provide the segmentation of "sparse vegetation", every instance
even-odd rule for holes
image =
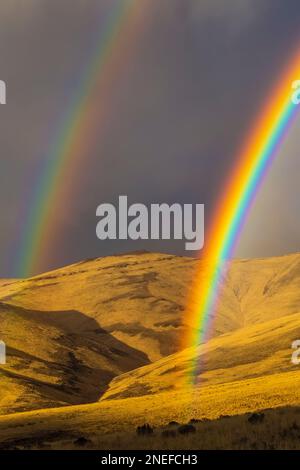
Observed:
[[[142,436],[150,435],[153,434],[153,428],[147,423],[140,426],[138,426],[136,430],[137,435]]]
[[[143,253],[88,261],[28,280],[0,281],[0,319],[7,346],[8,363],[0,367],[0,442],[1,448],[50,449],[60,448],[83,449],[245,449],[300,448],[300,424],[299,420],[300,388],[299,368],[291,363],[291,342],[299,337],[300,325],[299,281],[300,275],[300,254],[265,260],[239,260],[232,263],[211,338],[206,344],[175,353],[179,339],[187,330],[182,314],[186,292],[194,273],[195,261],[175,256]],[[195,386],[187,382],[194,370],[195,356],[201,365]]]
[[[248,421],[253,414],[240,415],[229,417],[222,417],[216,420],[199,421],[193,425],[193,432],[181,433],[180,430],[190,424],[173,425],[170,429],[169,425],[157,427],[149,433],[136,433],[132,427],[123,432],[106,433],[101,429],[94,428],[89,437],[82,436],[75,438],[66,428],[64,432],[56,433],[49,433],[42,436],[23,439],[9,440],[0,447],[2,449],[102,449],[106,450],[129,449],[197,449],[201,450],[218,449],[252,450],[257,449],[267,450],[276,449],[290,450],[300,449],[300,408],[280,408],[264,411],[265,420],[257,422],[255,427]]]

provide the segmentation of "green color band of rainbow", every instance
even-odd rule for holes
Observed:
[[[126,65],[127,57],[136,41],[137,32],[143,27],[143,19],[145,15],[145,9],[148,0],[122,0],[117,2],[111,13],[104,32],[99,35],[94,52],[84,73],[77,91],[68,109],[59,133],[54,139],[47,156],[43,169],[38,177],[38,182],[34,189],[26,220],[24,233],[18,253],[20,253],[15,271],[18,277],[26,277],[36,274],[39,269],[43,255],[54,244],[55,232],[55,212],[63,211],[63,187],[67,185],[66,176],[69,171],[68,179],[76,178],[82,170],[86,148],[91,137],[90,128],[94,125],[93,118],[96,98],[102,108],[103,122],[110,106],[107,98],[112,81],[120,73],[120,69]],[[97,124],[97,130],[101,125],[101,118]]]

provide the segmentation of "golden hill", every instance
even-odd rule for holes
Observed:
[[[161,421],[174,414],[187,418],[191,413],[190,392],[184,385],[196,356],[200,356],[202,374],[200,378],[201,387],[196,402],[201,399],[201,409],[193,405],[194,413],[215,417],[226,407],[228,414],[237,413],[246,403],[249,411],[259,405],[276,406],[297,402],[298,371],[290,365],[290,343],[300,335],[300,327],[297,317],[300,307],[299,281],[300,275],[300,255],[296,254],[277,258],[233,261],[226,280],[224,293],[212,333],[212,339],[205,345],[175,354],[181,337],[188,328],[183,317],[189,287],[199,263],[193,259],[160,254],[144,253],[110,257],[83,262],[26,280],[0,281],[0,318],[2,327],[1,338],[6,342],[8,350],[7,364],[0,367],[0,405],[2,413],[97,401],[103,395],[101,403],[83,409],[83,421],[96,409],[117,427],[117,415],[121,415],[124,423],[140,421],[150,407],[158,414],[152,418]],[[73,408],[45,412],[63,414],[69,419],[77,410]],[[164,407],[159,417],[158,409]],[[234,405],[229,405],[234,398]]]
[[[299,367],[291,363],[291,341],[298,337],[300,330],[300,316],[295,314],[247,327],[219,336],[196,348],[190,348],[113,379],[108,390],[97,404],[73,406],[22,413],[0,417],[0,440],[6,448],[76,448],[77,438],[84,438],[90,447],[98,449],[136,448],[215,448],[256,446],[261,449],[267,443],[285,448],[299,448],[297,434],[300,424],[299,406],[300,400],[300,380]],[[161,432],[171,420],[184,423],[193,420],[213,420],[200,425],[196,435],[171,439],[161,438]],[[267,412],[267,420],[263,427],[255,428],[248,422],[246,417],[238,417],[246,413],[286,407],[274,413]],[[136,438],[135,428],[145,422],[157,427],[154,436],[146,440]],[[196,384],[187,384],[186,377],[190,377],[196,357],[202,366]],[[224,415],[237,417],[230,422],[218,419]],[[269,437],[263,441],[265,433],[270,433]],[[238,424],[239,432],[235,431]]]
[[[52,312],[77,311],[94,321],[110,334],[122,342],[145,353],[151,362],[177,350],[177,344],[182,333],[180,330],[182,313],[186,302],[186,290],[194,274],[195,260],[168,255],[144,253],[109,257],[86,261],[30,279],[0,284],[0,299],[7,304],[23,308],[27,310]],[[70,317],[66,323],[70,324]]]
[[[286,380],[286,393],[290,387],[294,390],[294,383],[290,383],[289,378],[300,372],[299,367],[291,362],[292,350],[291,344],[296,339],[300,339],[300,313],[249,326],[213,338],[203,345],[193,348],[189,348],[148,365],[129,372],[113,379],[101,400],[138,397],[160,394],[164,392],[180,391],[184,394],[188,385],[192,384],[196,394],[198,389],[204,390],[219,385],[225,388],[227,384],[236,389],[235,383],[242,387],[245,383],[250,384],[252,379],[263,378],[265,382],[265,394],[272,394],[273,381]],[[298,394],[300,402],[300,389]]]
[[[0,319],[2,327],[1,339],[7,344],[7,365],[0,367],[0,413],[70,404],[95,402],[105,390],[112,378],[122,373],[139,367],[176,350],[179,336],[184,330],[180,325],[184,299],[185,278],[180,275],[182,271],[189,277],[191,261],[166,255],[143,254],[104,258],[84,262],[27,280],[3,280],[0,284]],[[170,277],[172,271],[174,276],[172,288]]]
[[[31,279],[18,281],[0,281],[0,301],[30,310],[45,311],[78,311],[95,320],[112,335],[132,346],[145,352],[152,361],[177,351],[178,346],[177,341],[182,335],[183,331],[176,331],[187,319],[182,318],[187,302],[187,292],[192,283],[196,269],[201,272],[201,262],[191,258],[179,257],[165,254],[143,253],[107,257],[78,263]],[[274,258],[233,261],[226,280],[223,298],[215,319],[213,335],[223,333],[251,324],[298,312],[300,305],[300,253]]]
[[[0,405],[2,413],[61,405],[92,402],[96,401],[103,392],[112,378],[121,373],[146,364],[148,360],[144,353],[136,350],[119,341],[104,330],[92,319],[79,312],[73,311],[49,312],[28,310],[0,302],[1,339],[7,344],[7,363],[0,368]]]
[[[236,438],[249,437],[252,431],[252,439],[260,449],[263,442],[259,440],[261,436],[271,443],[276,438],[285,449],[290,448],[289,436],[283,437],[287,430],[300,429],[299,402],[300,375],[298,370],[275,375],[267,380],[264,376],[240,381],[201,387],[194,389],[185,388],[144,396],[104,401],[94,404],[39,410],[0,417],[0,448],[30,448],[71,449],[76,447],[77,438],[83,438],[95,449],[129,449],[148,448],[161,449],[184,448],[193,449],[206,448],[207,438],[201,435],[186,436],[176,441],[160,437],[159,427],[165,427],[171,421],[186,423],[192,419],[203,420],[211,420],[204,429],[205,436],[210,432],[210,448],[227,448],[231,433]],[[232,432],[232,426],[228,425],[227,418],[220,433],[216,428],[217,420],[223,416],[235,416],[267,409],[277,409],[284,406],[289,416],[288,421],[279,410],[273,419],[268,421],[261,432],[261,428],[251,428],[244,419],[234,421],[234,426],[239,425],[239,432]],[[138,439],[135,433],[136,427],[146,422],[156,428],[154,439]],[[299,437],[296,433],[296,441],[293,448],[299,448]],[[235,442],[236,448],[246,448],[244,444]]]

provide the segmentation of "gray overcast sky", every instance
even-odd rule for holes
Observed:
[[[140,249],[163,251],[184,254],[184,242],[152,241],[113,241],[101,242],[95,237],[96,207],[103,202],[116,202],[119,194],[127,194],[130,202],[205,203],[208,223],[214,202],[220,193],[242,142],[271,85],[293,50],[300,46],[300,0],[151,0],[150,17],[141,30],[132,54],[114,82],[111,110],[105,128],[91,149],[86,150],[80,179],[74,181],[72,204],[63,221],[55,247],[49,247],[50,257],[44,256],[40,264],[40,271],[87,258]],[[58,121],[72,96],[74,84],[87,62],[95,36],[105,25],[108,13],[116,4],[127,0],[0,0],[0,79],[5,80],[8,88],[8,104],[0,107],[1,174],[0,197],[1,229],[0,236],[0,276],[14,276],[24,229],[26,224],[33,183],[47,157],[50,144],[54,138]],[[277,255],[299,250],[300,221],[299,217],[299,118],[294,129],[284,145],[257,200],[245,229],[237,254],[244,257]]]

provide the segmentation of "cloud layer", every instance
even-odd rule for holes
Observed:
[[[95,145],[82,156],[83,166],[79,177],[73,181],[72,201],[60,201],[68,207],[65,218],[56,222],[61,228],[55,247],[49,247],[50,256],[41,263],[42,270],[90,257],[139,248],[184,253],[184,243],[152,242],[143,243],[121,242],[99,242],[95,235],[95,209],[101,202],[116,202],[118,194],[127,194],[132,202],[206,203],[207,222],[214,204],[234,163],[239,148],[274,78],[299,40],[298,23],[300,4],[295,0],[290,0],[288,9],[284,0],[217,0],[151,0],[150,15],[134,45],[134,50],[114,81],[105,126],[98,130]],[[8,104],[0,109],[1,170],[0,209],[3,230],[0,234],[1,276],[15,275],[15,268],[24,229],[28,222],[28,206],[32,201],[32,189],[49,154],[49,149],[57,134],[57,124],[62,118],[92,49],[94,37],[105,27],[108,10],[127,0],[2,0],[0,4],[0,78],[8,82]],[[261,205],[257,202],[239,249],[240,256],[283,253],[297,250],[300,224],[294,217],[290,224],[286,223],[287,206],[295,208],[295,189],[287,177],[281,178],[285,172],[299,173],[299,166],[295,158],[298,139],[296,134],[280,160],[284,166],[268,180]],[[274,199],[279,200],[281,194],[285,194],[276,208],[276,218],[270,215]],[[264,218],[262,210],[269,213],[263,232],[256,229]],[[279,219],[283,221],[280,232],[276,231]]]

